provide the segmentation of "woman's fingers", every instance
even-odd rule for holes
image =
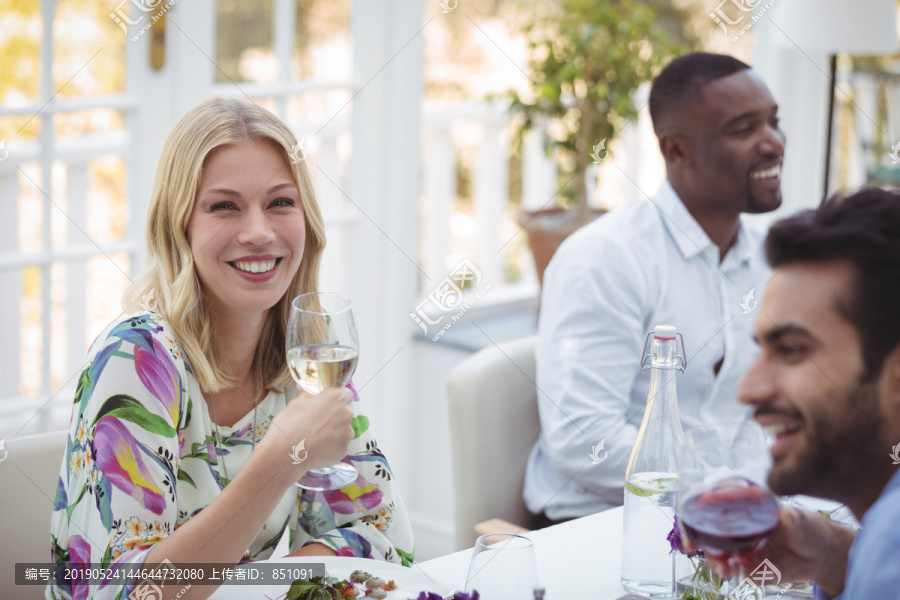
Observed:
[[[275,418],[269,432],[275,436],[266,443],[274,443],[291,452],[302,442],[302,450],[308,452],[301,468],[313,468],[331,465],[340,460],[346,455],[348,445],[355,435],[352,426],[353,411],[352,407],[353,393],[347,388],[329,388],[318,394],[313,395],[301,390]]]
[[[314,430],[309,433],[307,446],[315,456],[315,466],[327,466],[341,460],[346,454],[348,445],[355,435],[352,426],[353,411],[350,405],[353,397],[352,392],[346,389],[329,388],[312,398],[309,404],[313,415],[305,415],[308,419],[307,426]]]

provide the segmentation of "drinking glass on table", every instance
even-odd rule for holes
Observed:
[[[352,312],[350,299],[340,294],[318,292],[300,295],[293,300],[286,336],[287,360],[292,377],[300,388],[311,394],[317,394],[329,387],[344,388],[351,379],[357,364],[359,347],[357,330]],[[338,463],[334,466],[311,470],[295,485],[307,490],[325,490],[338,489],[356,481],[358,473],[354,466],[344,463]]]
[[[753,586],[764,588],[766,584],[776,584],[774,573],[760,574],[754,571],[751,581],[746,581],[742,558],[760,548],[777,527],[779,519],[779,505],[775,495],[765,486],[771,462],[763,430],[754,420],[746,419],[739,427],[736,434],[724,440],[716,431],[696,430],[687,435],[679,456],[679,474],[677,504],[677,513],[682,531],[709,556],[726,561],[733,576],[732,583],[734,588]]]
[[[466,592],[477,590],[481,598],[488,600],[508,598],[532,598],[537,581],[535,556],[531,540],[521,535],[503,533],[482,535],[477,539],[471,559],[466,582]]]

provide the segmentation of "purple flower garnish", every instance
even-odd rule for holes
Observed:
[[[698,548],[694,552],[690,553],[687,552],[684,546],[680,529],[678,517],[677,514],[674,518],[674,524],[672,529],[668,534],[667,539],[670,544],[670,554],[674,551],[687,555],[688,558],[693,558],[698,556],[702,558],[706,556],[703,550]]]
[[[462,592],[456,592],[451,596],[449,596],[446,600],[479,600],[479,594],[475,589],[469,594]],[[422,591],[415,600],[445,600],[445,598],[437,593]]]

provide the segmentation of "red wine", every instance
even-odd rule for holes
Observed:
[[[701,548],[715,554],[735,554],[755,547],[773,532],[778,525],[779,507],[775,497],[767,490],[741,477],[732,477],[721,481],[701,493],[686,500],[681,509],[679,520],[688,536]]]

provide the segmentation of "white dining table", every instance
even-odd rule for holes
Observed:
[[[620,582],[623,527],[623,507],[617,507],[609,510],[525,534],[533,543],[537,568],[537,577],[541,585],[546,588],[545,600],[586,599],[613,600],[627,594]],[[472,548],[416,564],[428,577],[460,590],[464,589],[469,563],[473,551]]]
[[[623,509],[619,507],[589,516],[525,534],[533,542],[539,584],[546,588],[545,600],[589,599],[614,600],[626,594],[620,583]],[[409,576],[419,584],[436,590],[464,589],[469,563],[474,549],[470,548],[438,558],[414,563]],[[287,586],[244,585],[238,586],[223,585],[211,596],[211,600],[277,600],[284,597]],[[305,563],[316,562],[308,557],[284,557],[249,564],[261,565],[267,563]]]

